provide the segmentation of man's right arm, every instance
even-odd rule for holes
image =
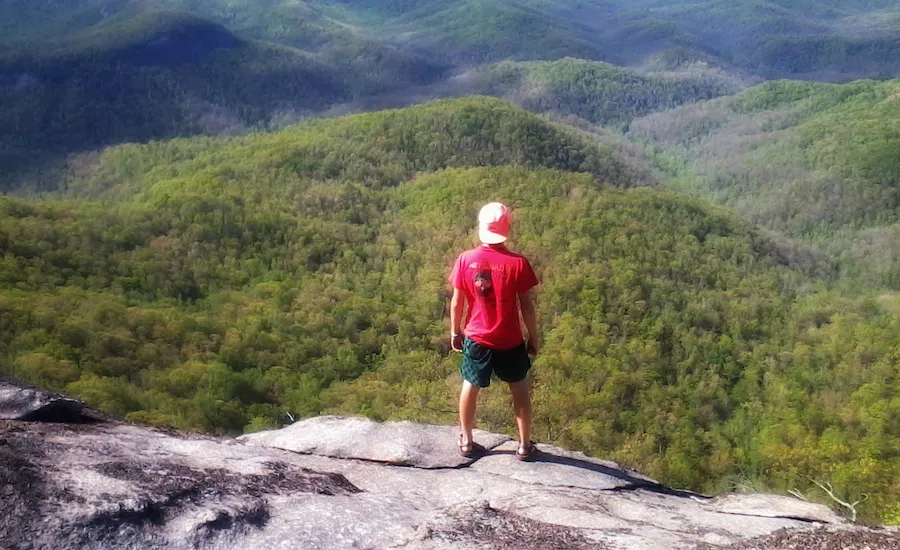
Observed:
[[[540,336],[538,328],[531,289],[519,295],[519,301],[523,319],[525,323],[528,333],[527,347],[530,354],[536,355],[540,349]]]
[[[451,346],[454,351],[462,351],[462,344],[461,325],[464,312],[465,298],[459,288],[454,288],[453,294],[451,300],[450,317],[451,339]]]

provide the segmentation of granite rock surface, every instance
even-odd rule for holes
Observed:
[[[617,464],[543,444],[534,463],[515,461],[515,443],[501,435],[479,432],[476,437],[490,452],[474,461],[457,455],[455,428],[400,422],[379,423],[359,418],[324,417],[305,420],[280,430],[227,439],[148,428],[112,421],[68,423],[56,416],[54,421],[0,420],[0,547],[19,550],[47,548],[136,549],[395,549],[399,550],[490,549],[567,549],[614,550],[831,548],[826,542],[847,543],[833,548],[900,549],[898,533],[850,526],[826,507],[779,495],[729,494],[711,498],[669,488]],[[803,546],[806,539],[820,546]]]

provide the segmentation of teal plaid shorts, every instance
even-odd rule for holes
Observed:
[[[479,387],[489,387],[492,373],[501,380],[508,383],[517,383],[525,379],[531,367],[531,362],[524,342],[520,345],[511,349],[501,350],[492,349],[466,337],[463,343],[463,356],[460,369],[463,378],[472,384]]]

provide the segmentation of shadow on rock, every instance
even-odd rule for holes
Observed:
[[[238,474],[222,469],[201,470],[170,462],[143,463],[120,461],[99,464],[93,469],[104,476],[128,482],[145,496],[132,506],[119,506],[99,512],[79,522],[72,531],[82,534],[78,542],[85,545],[100,541],[109,542],[130,539],[139,545],[154,540],[156,529],[191,511],[206,509],[204,520],[197,522],[193,539],[195,543],[206,542],[223,535],[231,539],[244,534],[251,528],[262,529],[270,520],[270,511],[264,497],[277,494],[311,493],[330,496],[362,492],[340,474],[322,473],[277,462],[266,463],[266,474]]]
[[[661,494],[685,498],[699,498],[706,499],[710,498],[692,492],[669,488],[645,478],[632,475],[624,469],[611,467],[601,464],[568,456],[564,456],[545,451],[540,451],[528,462],[535,463],[542,463],[559,465],[587,470],[615,478],[627,482],[626,486],[609,490],[629,491],[639,489]],[[495,450],[487,453],[496,455],[503,454],[515,455],[515,451],[503,450]]]
[[[23,438],[7,437],[0,428],[0,548],[15,548],[14,544],[4,546],[15,541],[33,539],[42,529],[41,503],[47,502],[49,489],[40,467],[36,462],[43,454],[40,444]]]

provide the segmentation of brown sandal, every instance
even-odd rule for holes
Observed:
[[[516,457],[518,460],[528,462],[534,459],[535,455],[539,452],[534,441],[529,441],[527,447],[520,445],[516,452]]]
[[[481,445],[473,441],[464,444],[463,438],[463,434],[460,434],[458,445],[460,455],[466,458],[473,458],[486,453],[486,449]]]

